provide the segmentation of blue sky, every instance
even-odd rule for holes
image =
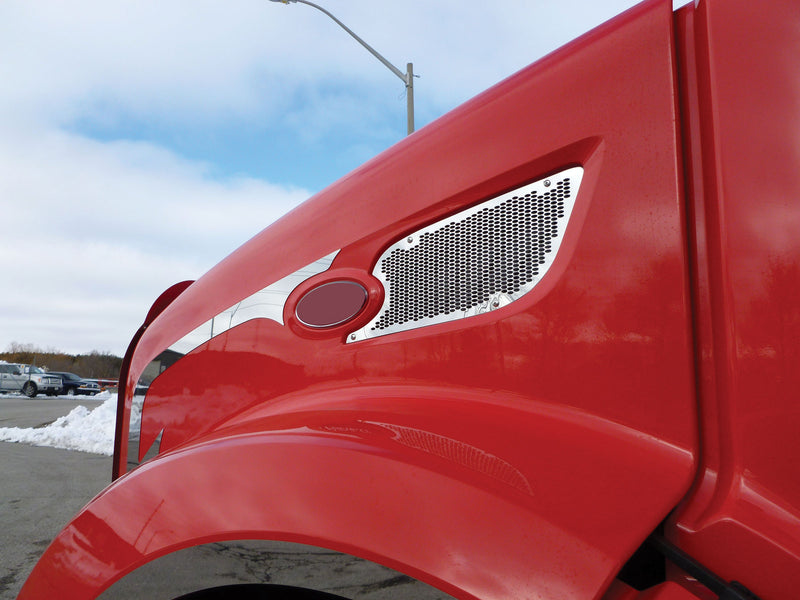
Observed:
[[[301,4],[284,5],[263,0],[206,1],[202,0],[37,1],[5,0],[0,5],[0,209],[0,260],[4,261],[0,290],[0,352],[14,342],[77,353],[95,350],[122,354],[154,298],[172,283],[200,275],[279,216],[404,137],[406,103],[403,83],[321,12]],[[414,62],[417,129],[565,43],[636,3],[631,0],[511,0],[499,3],[456,0],[422,1],[318,0],[403,72],[407,62]]]

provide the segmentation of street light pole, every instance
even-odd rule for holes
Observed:
[[[414,133],[414,128],[413,69],[413,63],[407,63],[407,68],[406,73],[402,72],[344,24],[331,13],[322,7],[314,3],[307,0],[271,0],[271,1],[285,4],[296,3],[302,3],[313,7],[327,15],[382,63],[405,83],[407,100],[407,134]]]

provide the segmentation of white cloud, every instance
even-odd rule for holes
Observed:
[[[255,180],[212,181],[205,176],[203,165],[186,162],[164,150],[144,144],[98,142],[51,131],[35,139],[0,139],[0,196],[3,200],[2,275],[5,282],[14,282],[0,293],[0,348],[17,341],[82,353],[93,349],[121,352],[156,296],[173,282],[196,278],[261,229],[307,197],[309,192],[298,189],[285,189]],[[93,346],[84,347],[88,336]]]
[[[98,107],[153,118],[213,120],[234,115],[279,119],[298,87],[347,81],[386,92],[385,101],[397,100],[404,85],[325,15],[308,6],[275,4],[266,0],[210,1],[167,0],[159,2],[83,0],[74,2],[7,0],[0,5],[0,48],[5,59],[0,65],[4,99],[61,123]],[[421,77],[417,84],[424,93],[417,100],[447,110],[588,29],[633,4],[633,0],[538,2],[511,0],[500,5],[456,0],[385,2],[377,14],[371,0],[328,1],[326,7],[402,70],[410,60]]]
[[[388,123],[404,124],[403,84],[324,15],[308,6],[275,4],[266,0],[56,1],[3,0],[0,4],[0,255],[0,351],[14,341],[80,353],[95,349],[121,353],[153,300],[165,288],[180,279],[195,278],[266,225],[311,194],[302,180],[290,188],[251,178],[220,178],[213,157],[205,164],[178,155],[158,141],[89,139],[87,131],[126,131],[140,124],[162,129],[177,124],[187,132],[251,123],[265,129],[280,122],[295,138],[325,155],[359,156],[382,141],[393,142]],[[373,0],[327,0],[324,5],[398,67],[415,62],[417,118],[421,125],[631,4],[633,0],[537,2],[514,0],[499,4],[450,0],[382,2],[378,11]],[[324,147],[336,131],[337,147]]]

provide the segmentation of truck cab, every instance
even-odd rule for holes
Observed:
[[[121,597],[152,589],[165,598],[315,598],[424,597],[475,599],[626,600],[788,599],[800,590],[800,413],[797,409],[800,345],[800,158],[799,13],[796,1],[699,0],[674,11],[670,0],[647,0],[479,95],[376,157],[261,232],[198,280],[178,283],[157,299],[130,343],[120,378],[113,483],[77,515],[47,549],[22,591],[20,599]],[[395,573],[359,586],[342,583],[342,571],[365,573],[374,567]],[[145,390],[140,424],[130,431],[137,390]],[[246,562],[242,569],[214,566],[221,553]]]

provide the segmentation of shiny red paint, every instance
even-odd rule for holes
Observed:
[[[265,230],[196,282],[157,305],[127,355],[115,467],[116,481],[82,511],[45,552],[20,598],[92,598],[137,567],[182,548],[217,540],[257,538],[301,542],[360,556],[416,577],[460,598],[560,598],[622,600],[680,600],[705,597],[680,572],[641,594],[615,579],[624,562],[683,499],[683,506],[666,526],[666,533],[728,579],[741,578],[766,599],[783,598],[800,570],[792,464],[775,459],[800,455],[795,441],[796,337],[797,205],[787,200],[799,187],[794,148],[778,123],[797,103],[781,104],[766,129],[776,148],[764,149],[765,134],[746,117],[764,102],[737,92],[734,63],[759,71],[780,44],[796,49],[789,3],[775,6],[778,35],[750,57],[736,35],[752,15],[743,2],[708,2],[682,9],[674,22],[669,0],[649,0],[524,70],[396,145]],[[583,181],[557,258],[543,280],[522,299],[490,313],[350,344],[346,336],[376,315],[385,293],[372,271],[380,254],[398,239],[464,208],[577,164],[584,168]],[[150,361],[184,335],[242,299],[339,249],[331,268],[298,285],[283,304],[283,320],[255,319],[227,330],[179,359],[151,384],[144,407],[139,459],[161,434],[159,455],[125,475],[131,392]],[[365,305],[348,324],[315,329],[296,320],[297,304],[318,286],[337,281],[358,282],[366,291]],[[775,181],[755,178],[744,138],[761,140],[757,173],[772,173]],[[764,77],[777,96],[786,73]],[[786,443],[777,453],[767,442],[775,434]],[[760,190],[769,190],[766,204],[750,201]],[[765,582],[758,569],[767,569],[777,582]],[[782,152],[777,173],[769,161]]]
[[[687,71],[685,135],[694,141],[686,161],[691,171],[690,201],[698,231],[694,238],[699,386],[701,397],[703,447],[701,469],[693,490],[673,520],[672,533],[681,546],[726,578],[740,580],[766,600],[800,596],[800,301],[800,136],[800,86],[797,81],[800,52],[800,7],[795,0],[777,0],[767,3],[728,0],[702,3],[696,11],[685,11],[681,18],[687,56],[697,66]]]
[[[688,458],[681,450],[609,422],[546,405],[516,409],[522,398],[492,397],[467,389],[406,389],[365,387],[353,390],[324,391],[281,400],[241,417],[236,423],[130,473],[87,508],[57,540],[50,552],[63,556],[88,533],[90,542],[83,550],[85,568],[71,568],[58,583],[77,597],[89,597],[110,583],[104,563],[111,555],[126,570],[180,546],[217,540],[260,537],[306,543],[359,555],[425,580],[456,596],[468,598],[526,597],[541,585],[564,596],[594,597],[618,565],[615,531],[636,518],[609,508],[597,511],[597,495],[614,499],[643,480],[655,479],[641,498],[660,503],[652,509],[666,511],[671,490],[685,482],[675,464],[685,464]],[[657,469],[666,476],[653,479],[651,469]]]
[[[127,349],[120,372],[118,390],[118,397],[123,398],[127,396],[126,382],[128,381],[131,360],[141,338],[150,323],[177,297],[194,282],[190,281],[184,281],[173,285],[162,293],[153,304],[147,314],[144,322],[134,336]],[[127,434],[130,424],[130,403],[119,402],[117,408],[117,414],[115,430],[115,445],[114,452],[117,457],[124,455],[126,451],[122,446],[127,443]],[[120,462],[115,461],[112,471],[112,479],[116,479],[123,473]]]

